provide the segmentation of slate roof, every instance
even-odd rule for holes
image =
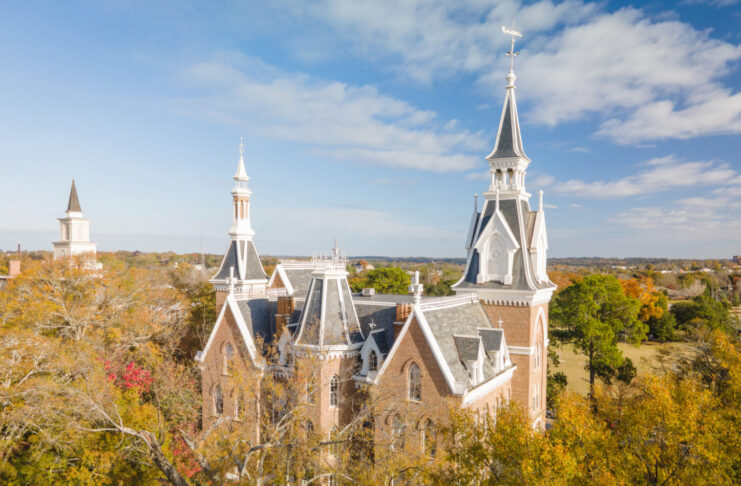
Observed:
[[[480,341],[481,341],[479,336],[474,336],[476,337],[454,335],[453,339],[460,359],[464,364],[471,361],[477,361],[479,357]]]
[[[68,202],[67,211],[74,212],[81,212],[81,207],[78,196],[75,183],[73,178],[72,182]]]
[[[272,342],[275,333],[274,324],[275,320],[274,318],[276,309],[275,304],[266,298],[242,300],[237,301],[237,306],[253,338],[256,342],[259,338],[266,344]]]
[[[500,351],[501,347],[502,340],[504,333],[502,329],[479,329],[479,335],[481,338],[484,350],[488,353],[489,352],[496,352]]]
[[[363,334],[367,336],[372,332],[371,321],[377,329],[383,329],[386,341],[393,344],[394,332],[394,322],[396,318],[396,305],[391,303],[387,306],[376,305],[372,305],[362,302],[358,302],[354,297],[357,314],[359,318]]]
[[[446,361],[456,382],[468,384],[470,376],[465,364],[474,354],[474,340],[476,348],[475,354],[478,355],[479,328],[493,329],[491,324],[481,304],[477,301],[443,308],[435,308],[427,310],[422,306],[421,310]],[[495,376],[495,366],[488,357],[483,360],[483,377],[485,381]]]
[[[291,286],[293,287],[295,296],[305,296],[309,289],[312,279],[312,273],[314,272],[314,268],[296,268],[284,267],[283,270],[288,278]]]
[[[267,276],[265,273],[254,245],[252,241],[236,240],[231,240],[221,264],[219,270],[212,280],[227,280],[230,276],[230,268],[234,266],[234,277],[239,280],[267,280]],[[245,247],[246,249],[246,259],[243,266],[239,266],[240,254],[245,255]]]
[[[384,356],[388,354],[390,347],[386,338],[386,335],[383,329],[373,332],[370,336],[375,342],[379,350]]]
[[[312,281],[308,296],[300,317],[296,341],[298,345],[330,346],[335,345],[349,345],[363,342],[364,338],[352,299],[352,295],[346,279],[315,277]]]
[[[522,157],[529,160],[525,154],[523,148],[518,116],[513,88],[508,88],[506,96],[494,150],[487,156],[487,160]]]

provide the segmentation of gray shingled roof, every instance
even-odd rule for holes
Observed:
[[[286,268],[284,267],[283,269],[287,276],[291,286],[293,287],[295,296],[303,296],[308,292],[312,278],[313,268],[305,269],[298,269]]]
[[[364,340],[357,314],[353,303],[349,286],[346,279],[327,278],[315,277],[312,281],[308,297],[300,318],[300,327],[299,336],[296,343],[301,344],[321,346],[357,344]],[[321,295],[326,290],[326,296]]]
[[[456,339],[462,336],[469,336],[478,343],[479,329],[493,328],[482,306],[478,301],[439,309],[422,310],[426,320],[430,327],[434,337],[455,380],[461,383],[469,383],[469,374],[464,363],[461,359]],[[489,359],[485,359],[483,369],[484,381],[494,376],[494,368]],[[461,343],[464,356],[468,357],[473,354],[469,350],[470,343]]]
[[[371,325],[372,321],[376,329],[383,329],[385,332],[385,338],[388,343],[393,343],[394,333],[394,324],[396,317],[396,305],[391,303],[387,306],[374,305],[356,301],[355,302],[357,312],[361,325],[361,329],[366,336],[372,332]]]
[[[275,333],[274,326],[275,305],[266,298],[260,299],[243,300],[237,301],[237,306],[254,340],[261,340],[266,344],[271,342]]]
[[[503,333],[503,329],[479,329],[479,336],[481,337],[484,350],[487,352],[496,352],[500,351],[502,341]]]
[[[78,196],[75,183],[73,178],[72,182],[68,202],[67,211],[74,212],[81,212],[81,207]]]
[[[521,155],[516,149],[516,144],[513,138],[516,136],[512,126],[512,105],[508,96],[505,102],[504,116],[500,126],[498,143],[494,150],[487,159],[516,157]]]
[[[374,332],[372,332],[371,336],[374,340],[380,352],[385,356],[389,351],[390,347],[386,338],[386,335],[383,329],[381,329]]]
[[[231,240],[221,264],[219,270],[212,280],[227,280],[230,276],[230,268],[234,267],[234,278],[241,280],[262,280],[267,278],[254,245],[252,241],[243,241]],[[245,249],[246,244],[246,261],[243,269],[241,269],[238,263],[240,253],[244,255]]]
[[[464,336],[454,335],[453,339],[460,359],[464,364],[471,361],[477,361],[479,357],[480,341],[480,336]]]

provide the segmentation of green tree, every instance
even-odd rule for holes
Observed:
[[[553,326],[552,335],[557,342],[573,344],[576,350],[587,357],[586,368],[589,374],[590,394],[594,394],[594,385],[597,377],[609,383],[618,373],[625,360],[616,344],[621,340],[637,344],[646,339],[647,326],[637,318],[642,303],[637,299],[626,296],[620,283],[613,275],[591,275],[565,289],[556,296],[552,303],[550,313]]]
[[[354,279],[351,283],[353,291],[359,291],[365,288],[374,288],[378,293],[385,294],[395,294],[400,295],[407,294],[411,280],[409,274],[403,269],[396,267],[379,267],[365,272],[362,276],[362,278]]]

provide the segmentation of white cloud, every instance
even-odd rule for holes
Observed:
[[[225,123],[241,126],[260,136],[305,144],[317,152],[340,161],[386,165],[441,172],[470,169],[480,163],[480,156],[466,154],[482,152],[487,146],[482,134],[456,128],[455,121],[438,121],[436,112],[419,109],[403,101],[382,94],[373,86],[356,86],[283,72],[254,60],[230,59],[192,65],[184,73],[186,80],[199,90],[198,95],[182,101],[186,109]]]
[[[530,111],[527,120],[552,125],[583,118],[593,113],[605,119],[598,133],[619,143],[741,132],[741,95],[724,86],[721,80],[741,57],[741,46],[711,38],[710,31],[700,31],[688,24],[666,16],[649,17],[644,10],[627,7],[610,13],[603,5],[571,0],[559,3],[540,1],[526,6],[516,0],[446,0],[433,3],[424,0],[394,1],[323,0],[291,7],[294,15],[313,19],[327,26],[344,39],[355,54],[422,83],[464,74],[479,76],[487,91],[501,96],[506,59],[502,55],[508,45],[499,28],[517,18],[517,28],[525,33],[522,54],[517,61],[518,85]],[[717,3],[727,3],[732,0],[713,0]]]
[[[615,180],[586,182],[581,180],[574,179],[564,182],[556,182],[552,176],[544,175],[540,176],[549,184],[551,190],[557,193],[592,198],[615,198],[654,193],[682,187],[697,187],[732,184],[740,175],[726,163],[717,163],[712,161],[682,162],[670,156],[650,160],[643,164],[649,168],[634,175]]]

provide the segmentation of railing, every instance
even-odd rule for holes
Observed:
[[[229,293],[237,299],[245,299],[265,297],[266,298],[275,298],[288,295],[285,288],[270,289],[260,288],[255,289],[239,290],[234,290]]]

